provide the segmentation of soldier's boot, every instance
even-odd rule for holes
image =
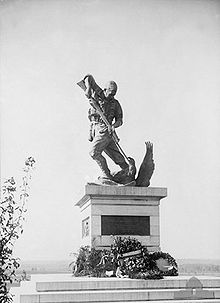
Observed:
[[[99,166],[102,172],[102,174],[101,178],[108,179],[112,180],[112,176],[109,169],[107,165],[106,159],[101,155],[99,157],[95,159],[95,160]]]

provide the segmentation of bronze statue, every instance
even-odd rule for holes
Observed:
[[[123,112],[120,103],[114,97],[117,91],[117,84],[113,81],[109,81],[106,85],[104,89],[99,88],[92,75],[86,75],[83,80],[77,83],[85,92],[86,97],[88,98],[91,106],[88,113],[88,117],[90,121],[89,140],[91,143],[90,155],[98,164],[102,172],[102,176],[99,177],[98,184],[113,185],[118,185],[120,184],[134,186],[149,186],[151,177],[154,170],[154,166],[152,144],[149,142],[146,143],[146,154],[140,168],[137,178],[135,180],[136,170],[135,161],[132,157],[127,157],[119,144],[119,139],[115,131],[115,128],[120,127],[123,123]],[[120,166],[121,170],[116,173],[111,173],[108,167],[106,160],[102,154],[104,151],[114,162],[116,164]]]

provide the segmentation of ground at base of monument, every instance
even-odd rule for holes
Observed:
[[[28,300],[28,296],[36,297],[47,296],[58,294],[58,296],[67,295],[72,295],[77,294],[77,296],[84,293],[86,297],[95,294],[112,292],[116,297],[121,295],[121,293],[125,293],[125,300],[120,301],[126,303],[129,301],[134,303],[144,301],[143,299],[140,300],[139,295],[149,292],[149,296],[155,296],[157,292],[160,297],[163,292],[164,294],[163,303],[174,303],[179,302],[184,303],[189,301],[195,303],[199,302],[208,303],[214,302],[212,303],[220,302],[220,277],[208,276],[196,276],[196,278],[191,276],[186,276],[164,277],[164,279],[158,280],[141,280],[125,278],[106,278],[84,277],[75,277],[71,274],[47,274],[43,275],[31,275],[31,281],[23,282],[21,283],[21,287],[12,288],[12,292],[15,296],[13,303],[33,302]],[[149,298],[146,302],[158,302],[159,299],[153,299]],[[207,297],[207,292],[211,292],[215,295]],[[189,282],[191,279],[195,279],[193,283],[190,287]],[[190,294],[194,296],[193,299],[185,297]],[[132,301],[129,299],[129,293],[134,297]],[[20,296],[21,294],[24,300],[20,301]],[[204,297],[197,298],[196,294]],[[169,299],[172,292],[173,299]],[[114,299],[114,302],[119,302],[118,299]],[[74,301],[69,302],[79,302],[78,299]],[[111,303],[111,299],[105,302]],[[198,280],[201,285],[197,284]],[[59,300],[55,302],[63,302]],[[97,302],[102,302],[98,300]]]

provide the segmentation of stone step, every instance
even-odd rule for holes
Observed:
[[[176,289],[185,288],[189,280],[189,277],[180,276],[178,277],[166,277],[161,280],[144,280],[109,278],[86,278],[81,277],[75,278],[73,276],[71,280],[57,281],[46,281],[36,282],[36,289],[38,292],[53,291],[63,291],[86,290],[95,290],[130,289]],[[220,277],[202,277],[197,277],[201,283],[203,288],[220,288]]]
[[[27,295],[21,295],[20,299],[20,303],[57,303],[90,302],[96,303],[99,302],[109,302],[144,301],[175,300],[180,300],[187,299],[190,301],[194,299],[219,299],[220,303],[220,288],[208,288],[206,289],[144,289],[146,290],[141,289],[101,290],[92,290],[82,291],[84,290],[73,291],[47,292]]]
[[[143,302],[152,303],[183,303],[214,303],[220,303],[220,299],[194,299],[189,301],[189,299],[184,300],[182,299],[178,300],[163,300],[157,301],[159,300],[141,301],[123,301],[123,303],[139,303]],[[115,303],[115,301],[110,301],[106,303]],[[95,303],[100,303],[98,302],[92,302]]]
[[[157,301],[153,300],[147,301],[147,303],[158,303],[158,302],[162,303],[220,303],[220,299],[200,299],[190,300],[190,302],[189,301],[189,299],[185,300],[179,299],[181,300],[159,300],[161,301],[155,300]],[[123,303],[139,303],[144,302],[146,303],[146,299],[145,301],[123,301]],[[112,301],[110,302],[107,303],[116,303]],[[98,302],[92,302],[95,303],[100,303]]]

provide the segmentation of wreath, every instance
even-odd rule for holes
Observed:
[[[158,268],[163,274],[163,276],[177,276],[178,274],[178,266],[175,260],[170,254],[162,252],[155,252],[151,254],[151,258],[156,264]]]
[[[111,252],[116,256],[125,257],[131,255],[132,255],[132,253],[136,254],[141,253],[141,251],[143,247],[141,244],[141,242],[134,238],[129,237],[125,237],[123,238],[119,236],[113,238],[113,243],[111,246]]]
[[[112,271],[112,276],[123,277],[128,277],[134,279],[160,279],[164,276],[174,276],[178,275],[178,268],[175,260],[169,253],[159,252],[149,253],[147,247],[141,245],[141,242],[134,238],[128,237],[114,237],[112,246],[110,251],[106,250],[95,250],[94,248],[90,249],[89,247],[81,247],[75,263],[76,265],[74,275],[78,275],[82,276],[86,275],[100,277],[106,276],[107,272]]]

